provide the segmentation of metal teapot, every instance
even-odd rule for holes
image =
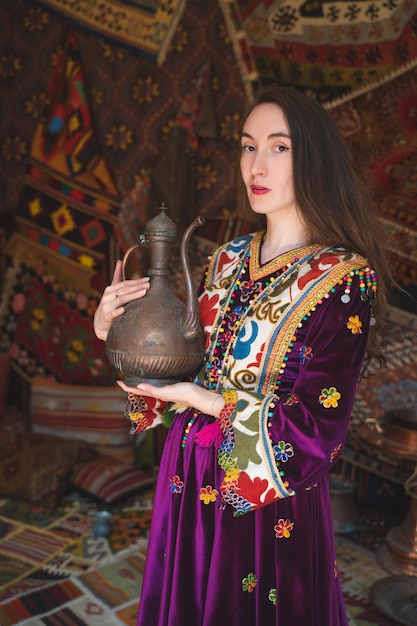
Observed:
[[[131,252],[144,244],[148,244],[150,253],[150,267],[147,272],[150,278],[150,288],[145,296],[126,305],[124,314],[116,318],[113,322],[106,341],[105,350],[110,361],[125,377],[126,384],[135,386],[141,382],[149,382],[159,386],[175,382],[195,371],[204,359],[204,337],[199,315],[197,294],[192,281],[188,255],[188,243],[191,235],[195,228],[204,223],[204,218],[199,216],[188,226],[181,240],[181,261],[186,287],[186,300],[185,304],[175,296],[169,285],[169,264],[171,249],[176,237],[176,224],[168,217],[166,208],[163,204],[158,215],[146,223],[144,233],[140,238],[140,243],[133,245],[126,251],[122,263],[122,275],[125,280],[125,267]]]

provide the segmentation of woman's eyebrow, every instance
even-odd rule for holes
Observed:
[[[268,139],[277,138],[281,138],[281,137],[290,139],[291,138],[289,134],[285,132],[281,131],[275,133],[271,133],[269,136],[268,134]],[[254,138],[248,133],[244,131],[241,134],[242,139],[244,137],[252,139]]]

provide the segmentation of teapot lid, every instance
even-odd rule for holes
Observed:
[[[152,235],[175,237],[177,229],[175,223],[168,217],[167,212],[167,208],[163,203],[159,208],[160,212],[157,216],[146,222],[145,231],[146,236]]]

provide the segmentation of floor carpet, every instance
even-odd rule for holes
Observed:
[[[95,537],[94,518],[98,509],[97,504],[75,492],[67,498],[59,510],[51,512],[10,500],[0,500],[0,626],[135,626],[146,553],[147,538],[152,512],[152,498],[149,492],[124,503],[122,507],[112,506],[111,534],[106,538]],[[384,514],[361,512],[359,530],[346,535],[335,535],[338,564],[343,586],[350,626],[394,626],[395,623],[372,606],[368,599],[369,589],[373,583],[389,575],[377,563],[375,553],[389,528],[397,523]]]
[[[152,498],[148,493],[132,498],[119,507],[114,505],[108,509],[112,513],[110,534],[107,538],[97,537],[94,530],[95,516],[100,507],[93,501],[74,492],[64,500],[61,508],[52,512],[11,500],[0,500],[0,626],[9,626],[17,624],[68,626],[128,626],[136,624],[138,603],[146,551],[147,537],[152,511]]]

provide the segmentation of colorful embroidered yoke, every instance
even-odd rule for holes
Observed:
[[[221,488],[223,500],[234,507],[238,515],[281,498],[295,494],[288,482],[282,469],[282,441],[279,445],[271,439],[269,419],[279,398],[277,388],[298,329],[303,322],[342,280],[347,286],[343,298],[347,301],[353,274],[358,273],[364,297],[375,299],[376,281],[364,258],[341,249],[314,244],[297,249],[262,267],[258,262],[263,232],[237,240],[217,250],[212,259],[206,275],[205,288],[210,300],[210,308],[217,307],[217,314],[212,322],[207,359],[206,378],[199,377],[202,384],[219,392],[226,387],[238,390],[229,422],[221,421],[224,439],[219,451],[218,460],[225,473]],[[323,389],[327,402],[334,401],[339,392]],[[248,362],[248,355],[256,355],[256,362]],[[288,443],[286,457],[293,446]],[[303,357],[307,358],[308,347],[305,347]]]

